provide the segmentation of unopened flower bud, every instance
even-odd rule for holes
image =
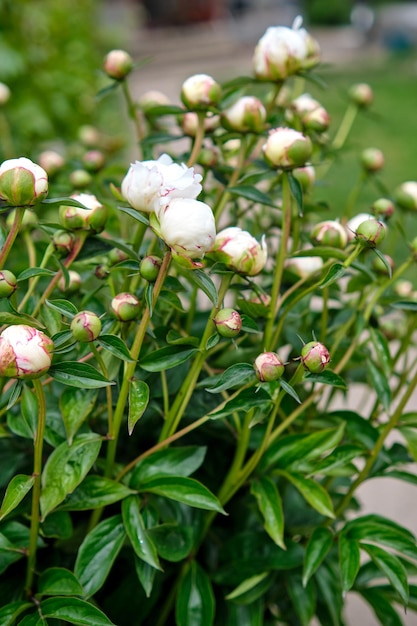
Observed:
[[[235,310],[231,308],[222,308],[216,315],[213,320],[216,326],[217,333],[223,337],[232,338],[236,336],[240,333],[242,326],[242,319],[239,313]]]
[[[291,107],[295,114],[300,120],[302,125],[306,130],[315,131],[322,134],[329,126],[330,122],[330,117],[327,111],[318,101],[308,94],[303,94],[292,102]]]
[[[115,265],[119,263],[128,259],[129,257],[127,253],[126,253],[122,250],[118,248],[114,248],[108,252],[108,261],[110,265]]]
[[[242,96],[230,107],[222,112],[222,122],[224,127],[229,130],[245,133],[248,132],[261,133],[265,126],[266,116],[266,109],[260,100],[253,96]]]
[[[281,127],[270,131],[269,135],[263,147],[264,154],[267,161],[273,166],[284,169],[290,169],[305,165],[312,153],[312,144],[310,138],[291,128]]]
[[[287,259],[285,263],[285,268],[297,277],[302,279],[306,278],[322,269],[323,265],[323,261],[321,257],[315,256],[310,256],[308,257],[292,257]]]
[[[403,183],[395,190],[394,194],[394,198],[399,207],[407,210],[416,211],[417,209],[417,181],[408,181]]]
[[[393,214],[395,209],[395,205],[390,199],[384,198],[380,198],[374,202],[371,207],[372,214],[378,219],[379,218],[386,220],[390,218]]]
[[[364,83],[360,83],[351,86],[349,90],[349,97],[357,106],[362,107],[368,107],[372,103],[373,99],[373,92],[371,88],[368,84]]]
[[[130,73],[133,68],[133,59],[125,50],[111,50],[106,56],[104,60],[104,70],[108,77],[121,81]]]
[[[17,287],[17,280],[15,275],[10,271],[4,269],[0,271],[0,298],[7,298],[11,296],[15,291]]]
[[[85,193],[74,194],[70,197],[87,208],[82,208],[74,206],[68,206],[62,205],[59,209],[59,213],[61,222],[64,227],[73,230],[89,230],[95,232],[101,232],[105,225],[107,218],[107,208],[99,202],[94,195]]]
[[[84,189],[88,187],[92,182],[92,178],[91,174],[87,171],[83,169],[76,169],[69,174],[69,179],[74,188],[79,189]]]
[[[282,377],[285,369],[284,365],[279,356],[279,355],[273,352],[263,352],[255,360],[254,367],[257,378],[262,382],[272,382]]]
[[[0,106],[1,106],[7,103],[10,98],[11,94],[9,87],[4,83],[0,81]]]
[[[99,150],[91,150],[83,155],[82,160],[83,164],[87,171],[91,172],[95,172],[99,170],[104,166],[105,162],[105,158],[103,152]]]
[[[74,246],[75,241],[75,237],[72,233],[68,231],[61,230],[55,232],[52,238],[52,243],[55,249],[59,256],[65,256],[69,254],[72,250]]]
[[[394,283],[393,287],[394,291],[399,297],[403,298],[407,298],[411,296],[413,292],[413,285],[411,281],[403,279],[399,279]]]
[[[47,174],[43,168],[36,164],[26,157],[6,160],[0,166],[0,199],[6,201],[9,205],[17,207],[24,206],[32,206],[38,203],[44,199],[48,192],[48,179]]]
[[[40,153],[38,157],[39,165],[47,172],[48,176],[53,176],[65,165],[65,161],[62,155],[57,152],[53,150],[47,150]]]
[[[182,116],[181,125],[184,132],[187,136],[195,137],[197,132],[198,126],[199,125],[198,116],[194,111],[188,111]],[[220,123],[220,119],[219,115],[214,114],[211,112],[207,112],[204,119],[204,130],[205,134],[213,132],[217,127],[218,129]]]
[[[189,198],[175,198],[159,211],[160,234],[165,243],[177,254],[191,259],[202,258],[209,249],[210,251],[215,241],[216,233],[214,216],[210,206],[203,202]]]
[[[245,275],[254,276],[260,273],[267,261],[267,248],[264,236],[260,243],[248,232],[243,230],[238,227],[231,227],[221,230],[217,235],[212,249],[210,252],[210,257],[219,262],[223,263],[237,272]]]
[[[138,99],[138,103],[145,114],[151,112],[154,108],[162,106],[166,106],[171,103],[169,98],[163,93],[157,90],[150,90],[142,94]]]
[[[312,373],[320,373],[326,368],[330,361],[330,355],[326,347],[322,343],[315,341],[311,341],[303,346],[301,353],[301,360],[305,369]]]
[[[101,134],[99,130],[95,127],[91,125],[84,125],[79,128],[78,135],[80,141],[84,146],[92,148],[97,146],[101,144]]]
[[[305,165],[305,166],[293,169],[293,174],[294,178],[296,178],[300,184],[302,188],[303,192],[308,192],[313,188],[315,181],[315,168],[311,165]]]
[[[379,171],[383,168],[384,164],[384,156],[381,150],[374,148],[368,148],[363,151],[361,155],[361,163],[363,168],[368,172],[375,172]]]
[[[332,220],[327,220],[316,224],[311,233],[311,240],[316,244],[335,247],[339,249],[342,249],[346,247],[348,240],[348,235],[346,229],[338,221]]]
[[[75,340],[83,343],[94,341],[100,334],[102,326],[100,319],[94,312],[88,311],[83,311],[75,315],[70,324],[70,329]]]
[[[218,164],[220,156],[220,150],[215,146],[208,146],[210,147],[203,146],[199,152],[197,159],[197,163],[202,166],[206,168],[213,168]]]
[[[356,238],[363,246],[368,247],[374,247],[382,242],[385,237],[386,232],[386,228],[384,224],[380,221],[373,219],[368,219],[359,225],[356,231]]]
[[[23,324],[8,326],[0,335],[0,376],[21,379],[31,379],[38,378],[48,370],[51,365],[54,345],[52,340],[42,332],[32,327]]]
[[[100,280],[104,280],[109,276],[110,272],[110,270],[109,266],[105,263],[99,263],[95,268],[94,274],[96,278]]]
[[[181,93],[181,98],[184,104],[191,110],[203,110],[208,108],[211,106],[215,106],[219,103],[221,96],[221,87],[212,77],[206,74],[196,74],[185,80],[182,86]]]
[[[63,275],[58,282],[58,287],[60,290],[68,295],[75,293],[81,288],[82,283],[82,279],[79,273],[73,270],[68,270],[68,277],[67,281]]]
[[[153,282],[157,279],[162,262],[160,258],[154,255],[150,255],[143,258],[140,263],[139,270],[142,277],[149,282]]]
[[[139,299],[131,293],[118,293],[111,301],[111,310],[115,317],[123,322],[131,321],[137,318],[140,312],[141,307]]]

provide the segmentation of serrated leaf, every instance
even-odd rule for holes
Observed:
[[[144,491],[148,493],[153,493],[182,503],[192,507],[215,511],[226,514],[219,501],[216,496],[209,491],[206,487],[196,480],[191,478],[179,476],[165,476],[150,479],[140,486],[140,491]]]
[[[354,583],[358,573],[360,565],[360,550],[358,541],[350,539],[343,531],[339,536],[339,564],[341,575],[342,586],[343,594],[350,590]]]
[[[91,510],[109,505],[119,501],[136,492],[123,484],[112,480],[108,478],[94,475],[88,475],[76,489],[66,497],[65,501],[59,505],[59,511],[74,511]]]
[[[134,496],[130,496],[123,501],[122,506],[122,514],[124,526],[131,543],[133,549],[136,555],[154,568],[159,570],[163,570],[160,565],[156,548],[145,526],[140,510],[140,505],[138,497]]]
[[[263,476],[251,483],[251,493],[255,496],[260,511],[264,520],[264,527],[267,533],[278,546],[285,550],[284,535],[284,518],[281,498],[276,485],[269,476]]]
[[[334,514],[333,505],[330,496],[321,484],[298,473],[279,470],[280,474],[293,484],[293,485],[310,505],[321,514],[334,519]]]
[[[407,573],[402,563],[396,556],[377,546],[361,542],[360,547],[366,551],[376,565],[388,579],[392,586],[397,591],[405,606],[407,605],[409,596],[408,580]]]
[[[333,533],[327,528],[318,526],[314,530],[307,544],[306,549],[303,566],[303,572],[302,581],[304,586],[319,567],[332,547],[334,539]]]
[[[197,348],[183,348],[180,346],[167,346],[151,353],[140,359],[140,367],[151,372],[158,372],[173,368],[187,361],[199,351]]]
[[[65,568],[59,567],[52,567],[43,571],[39,578],[37,595],[41,595],[56,596],[56,595],[67,596],[75,595],[76,596],[84,596],[84,590],[74,574]]]
[[[67,361],[55,364],[50,368],[48,372],[51,377],[58,382],[67,385],[84,389],[95,389],[115,384],[111,381],[110,381],[92,366],[86,363]]]
[[[320,284],[320,288],[322,289],[329,286],[335,282],[344,275],[346,271],[346,267],[342,264],[338,263],[334,263],[329,269],[326,275]]]
[[[67,300],[63,299],[57,299],[53,300],[46,300],[46,305],[55,310],[61,313],[62,315],[71,319],[76,315],[77,315],[78,311],[77,307],[71,302]]]
[[[129,384],[129,398],[128,403],[129,407],[128,420],[128,429],[129,435],[131,435],[137,422],[141,418],[147,407],[149,400],[150,391],[146,382],[138,380],[131,380]]]
[[[252,202],[261,204],[276,208],[277,208],[277,203],[272,200],[267,194],[261,191],[255,187],[247,185],[239,185],[228,189],[228,192],[236,196],[241,197]]]
[[[180,581],[176,598],[175,617],[177,626],[212,626],[213,624],[215,609],[215,602],[212,587],[209,578],[202,568],[193,560]]]
[[[214,306],[218,307],[218,298],[217,289],[215,285],[209,276],[202,270],[197,269],[195,270],[186,272],[187,278],[206,294]]]
[[[67,436],[68,442],[71,446],[74,437],[80,427],[91,413],[95,405],[97,397],[97,391],[89,389],[68,387],[64,390],[59,399],[59,405]]]
[[[49,617],[65,621],[78,626],[116,626],[107,617],[104,613],[94,606],[86,601],[81,599],[66,597],[58,597],[45,600],[40,603],[40,609],[44,617]]]
[[[108,334],[101,334],[97,340],[98,345],[105,349],[118,358],[124,361],[129,362],[133,362],[129,350],[126,345],[124,341],[119,337],[114,335]]]
[[[105,581],[115,560],[121,549],[126,537],[124,527],[121,516],[118,515],[102,521],[91,531],[85,537],[79,548],[75,564],[74,571],[75,575],[79,581],[88,597],[93,595],[101,588]]]
[[[180,447],[172,447],[156,451],[151,455],[141,460],[136,466],[131,476],[130,485],[133,488],[138,488],[149,480],[160,477],[173,475],[187,477],[199,468],[204,460],[207,448],[203,446],[184,446]]]
[[[233,387],[243,385],[252,379],[255,380],[255,374],[253,366],[245,363],[238,363],[227,368],[219,377],[215,378],[212,385],[207,385],[208,380],[205,381],[205,389],[210,393],[217,393],[224,391]]]
[[[19,505],[22,500],[32,487],[34,482],[34,476],[20,474],[15,476],[14,476],[7,486],[0,510],[0,521]]]
[[[40,501],[41,514],[43,518],[63,501],[67,495],[73,491],[82,481],[94,463],[99,453],[102,440],[98,435],[88,433],[77,436],[71,446],[65,441],[54,450],[49,457],[42,472],[42,487]]]

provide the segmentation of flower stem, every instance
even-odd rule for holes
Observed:
[[[131,95],[128,85],[127,81],[123,80],[121,83],[123,93],[126,103],[129,117],[132,121],[135,127],[136,135],[138,142],[138,149],[140,150],[141,143],[145,135],[143,126],[142,121]],[[141,157],[141,153],[139,156]]]
[[[340,125],[335,137],[334,138],[332,144],[333,149],[339,150],[344,145],[352,127],[358,112],[358,107],[354,103],[350,103],[345,112],[345,114]]]
[[[38,404],[38,419],[34,442],[34,458],[33,473],[34,481],[32,493],[31,526],[30,524],[29,545],[26,580],[25,589],[27,597],[30,598],[32,594],[32,588],[35,571],[38,534],[40,519],[40,501],[41,483],[42,461],[42,455],[45,425],[46,419],[46,404],[43,386],[39,379],[34,379],[33,384]]]
[[[217,223],[230,197],[230,193],[227,189],[234,186],[238,180],[245,163],[247,154],[247,145],[246,136],[242,134],[238,157],[237,165],[234,169],[227,186],[224,190],[217,202],[213,208],[213,212]]]
[[[30,282],[27,290],[18,307],[18,311],[22,311],[25,305],[30,298],[36,287],[40,279],[39,275],[33,278]],[[44,255],[39,267],[44,269],[52,256],[54,251],[54,247],[52,243],[50,243],[45,250]]]
[[[192,167],[196,162],[202,146],[204,138],[205,130],[205,125],[206,111],[198,111],[197,114],[197,127],[196,134],[194,138],[193,147],[187,165],[188,167]]]
[[[24,214],[27,207],[17,207],[15,211],[14,221],[3,246],[0,252],[0,270],[3,269],[6,262],[11,249],[16,238],[23,220]]]

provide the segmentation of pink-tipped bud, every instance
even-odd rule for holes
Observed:
[[[242,96],[230,107],[222,112],[222,121],[223,125],[226,129],[243,133],[249,132],[260,133],[265,128],[266,114],[266,109],[260,100],[253,96]]]
[[[365,171],[371,173],[379,171],[384,167],[384,156],[381,150],[374,148],[367,148],[362,152],[361,157],[361,164]]]
[[[198,115],[193,111],[188,111],[182,116],[181,123],[182,128],[185,134],[194,138],[196,135],[199,123],[198,119]],[[218,129],[220,123],[220,119],[219,115],[214,114],[208,111],[204,119],[204,128],[205,134],[212,133],[217,127]]]
[[[21,379],[34,379],[39,377],[47,371],[51,365],[54,345],[52,340],[42,332],[32,327],[23,324],[8,326],[0,335],[0,376]]]
[[[110,265],[115,265],[119,263],[128,259],[129,259],[129,257],[127,253],[126,253],[122,250],[118,248],[114,248],[108,252],[108,261]]]
[[[374,97],[372,89],[368,84],[364,83],[360,83],[351,86],[349,90],[349,97],[357,106],[362,107],[368,107],[372,102]]]
[[[300,132],[290,128],[281,127],[270,131],[269,135],[263,147],[264,154],[267,161],[274,167],[285,169],[291,169],[302,166],[308,161],[312,153],[312,145],[311,140]]]
[[[60,257],[68,255],[72,250],[74,246],[75,241],[75,237],[71,232],[62,230],[55,232],[52,238],[52,243],[56,251]]]
[[[88,188],[92,181],[92,177],[90,173],[84,169],[76,169],[69,174],[69,179],[74,188],[79,189],[83,189]]]
[[[0,298],[9,298],[15,291],[17,287],[17,280],[15,275],[10,271],[4,269],[0,271]]]
[[[375,247],[382,242],[385,237],[386,232],[386,228],[384,224],[380,221],[373,219],[368,219],[361,223],[358,227],[356,231],[356,237],[357,241],[365,247]]]
[[[116,295],[111,302],[111,310],[114,315],[119,321],[126,322],[137,319],[141,309],[140,302],[137,297],[132,294],[124,292]]]
[[[209,254],[211,258],[225,265],[239,273],[250,276],[254,276],[260,273],[266,264],[267,258],[267,248],[264,236],[260,243],[248,232],[243,230],[238,227],[229,227],[219,232],[216,237],[214,244]]]
[[[29,159],[25,157],[6,160],[0,166],[0,199],[4,201],[11,206],[19,207],[24,206],[32,206],[38,203],[44,199],[48,192],[48,179],[46,171],[40,166],[34,163]]]
[[[332,220],[328,220],[316,224],[311,233],[311,239],[315,244],[334,247],[341,249],[346,247],[348,240],[348,234],[346,229],[338,221]]]
[[[406,210],[417,211],[417,181],[408,181],[403,183],[395,190],[394,194],[394,198],[399,207]]]
[[[104,60],[104,70],[108,77],[121,81],[130,73],[133,68],[133,59],[125,50],[111,50],[106,56]]]
[[[380,218],[386,220],[390,218],[393,214],[395,210],[395,206],[393,202],[389,199],[385,198],[380,198],[374,202],[371,207],[371,210],[374,216],[378,219]]]
[[[222,337],[231,338],[235,337],[240,333],[242,326],[242,319],[239,313],[235,310],[231,308],[222,308],[216,315],[213,320],[216,326],[216,330]]]
[[[330,355],[328,350],[322,343],[315,341],[311,341],[303,346],[301,353],[301,360],[305,369],[312,373],[320,373],[327,367],[330,361]]]
[[[39,165],[47,172],[48,176],[53,176],[60,170],[64,167],[65,163],[64,157],[56,151],[52,150],[47,150],[40,153],[38,157]]]
[[[94,312],[88,311],[83,311],[75,315],[71,322],[70,327],[74,339],[82,343],[94,341],[100,334],[102,326],[100,319]]]
[[[181,89],[181,98],[184,104],[191,110],[203,110],[208,108],[211,106],[215,106],[219,103],[221,96],[221,87],[211,76],[204,74],[196,74],[185,80]]]
[[[73,206],[66,206],[64,205],[59,208],[59,214],[62,225],[66,228],[72,230],[89,230],[93,232],[101,232],[105,225],[107,218],[107,208],[99,202],[93,194],[82,193],[80,194],[73,194],[71,198],[82,204],[84,208]]]
[[[102,151],[98,150],[90,150],[83,155],[82,160],[84,166],[86,170],[90,172],[94,172],[98,171],[104,167],[105,161],[105,157]]]
[[[282,377],[285,369],[284,365],[278,354],[271,352],[263,352],[255,360],[254,367],[257,378],[262,382],[272,382]]]
[[[154,255],[150,255],[143,258],[140,263],[139,270],[142,277],[149,282],[153,282],[157,279],[162,262],[160,258]]]
[[[73,270],[68,270],[68,277],[67,281],[63,275],[59,280],[58,287],[60,290],[68,295],[75,293],[80,290],[82,284],[82,280],[81,275],[77,272]]]

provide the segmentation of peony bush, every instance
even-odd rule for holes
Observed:
[[[102,67],[108,81],[100,96],[117,89],[130,116],[135,139],[118,152],[98,129],[84,128],[76,159],[71,145],[67,154],[33,147],[33,154],[6,159],[0,166],[0,381],[2,392],[0,404],[0,625],[50,624],[176,626],[346,625],[346,597],[355,594],[368,604],[382,625],[401,625],[403,612],[417,610],[417,544],[412,532],[397,521],[388,501],[384,515],[363,511],[359,487],[382,476],[416,486],[416,416],[412,403],[417,384],[415,340],[417,299],[413,282],[417,245],[413,232],[417,202],[417,181],[404,181],[391,191],[383,185],[384,155],[377,147],[360,146],[357,157],[362,176],[350,195],[333,208],[320,202],[320,186],[333,183],[332,164],[342,156],[356,118],[373,106],[372,88],[364,82],[347,88],[347,114],[337,129],[323,104],[307,93],[320,61],[320,46],[297,19],[293,27],[270,27],[255,47],[251,74],[222,83],[204,73],[190,77],[178,88],[178,105],[161,93],[144,94],[137,102],[131,97],[130,82],[135,62],[126,50],[109,50]],[[371,207],[360,196],[365,182],[375,190]]]

